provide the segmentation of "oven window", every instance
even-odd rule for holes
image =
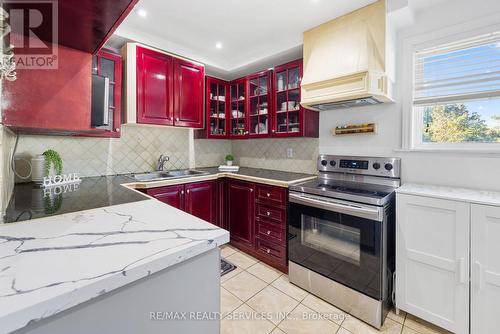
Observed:
[[[301,241],[302,245],[334,257],[342,261],[348,262],[358,266],[360,265],[360,257],[361,253],[360,244],[360,239],[361,233],[360,229],[348,226],[342,225],[336,222],[324,220],[319,218],[308,216],[303,214],[301,217]]]

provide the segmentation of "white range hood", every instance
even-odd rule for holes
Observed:
[[[373,104],[393,101],[391,97],[392,89],[392,82],[386,74],[386,14],[385,1],[381,0],[372,4],[304,32],[304,72],[302,82],[301,103],[305,108],[319,111]]]

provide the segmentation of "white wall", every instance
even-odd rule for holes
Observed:
[[[324,112],[320,114],[320,153],[329,154],[363,155],[386,156],[398,156],[402,158],[403,182],[413,182],[495,190],[500,192],[500,155],[452,153],[436,153],[406,152],[400,151],[401,145],[401,91],[397,91],[396,104],[389,104]],[[401,46],[403,39],[434,31],[438,29],[463,23],[467,21],[478,19],[496,12],[500,12],[500,1],[488,0],[471,1],[467,0],[452,0],[416,13],[414,22],[411,26],[400,31],[397,38],[397,74],[396,89],[401,86],[401,65],[403,57],[412,56],[403,54]],[[374,135],[364,135],[340,137],[333,137],[330,130],[336,126],[349,123],[366,123],[369,122],[378,123],[378,133]]]

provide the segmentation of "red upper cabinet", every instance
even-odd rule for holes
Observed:
[[[247,90],[246,79],[244,78],[233,81],[230,84],[230,138],[248,138],[248,123],[247,94]]]
[[[137,53],[137,123],[147,124],[170,125],[174,125],[173,118],[173,58],[168,55],[138,46]]]
[[[178,58],[168,53],[132,43],[128,43],[122,50],[122,54],[126,62],[126,90],[124,123],[133,123],[163,125],[171,125],[181,127],[204,128],[204,69],[203,65]]]
[[[40,132],[64,132],[76,133],[80,131],[90,131],[91,101],[91,80],[92,54],[67,47],[54,45],[58,50],[58,69],[17,69],[17,81],[4,80],[2,84],[2,123],[16,130]]]
[[[272,94],[271,85],[272,71],[264,71],[256,74],[252,75],[247,78],[248,90],[248,111],[249,118],[248,122],[249,126],[249,137],[254,138],[265,137],[269,137],[271,125],[271,118]]]
[[[187,184],[185,186],[185,211],[195,216],[211,223],[216,223],[217,216],[216,199],[216,183],[213,181],[208,181],[204,182],[200,182]]]
[[[196,138],[223,139],[227,139],[229,136],[229,96],[229,82],[207,76],[206,79],[205,107],[206,111],[206,120],[207,126],[204,130],[196,131]]]
[[[177,126],[197,128],[202,128],[204,119],[203,115],[204,77],[204,67],[200,65],[192,63],[182,59],[174,58],[173,64],[174,68],[174,117],[175,119],[174,124]]]
[[[278,66],[274,69],[273,90],[273,106],[272,135],[276,137],[319,137],[319,113],[309,110],[304,109],[300,104],[301,96],[301,84],[303,68],[303,61],[300,59],[280,66]]]

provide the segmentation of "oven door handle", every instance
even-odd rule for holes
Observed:
[[[379,221],[383,221],[383,208],[379,207],[373,208],[355,204],[351,204],[328,200],[328,201],[323,200],[314,198],[310,196],[304,196],[299,194],[289,193],[289,201],[293,203],[301,204],[306,206],[310,206],[330,211],[340,213],[351,215],[368,219]]]

